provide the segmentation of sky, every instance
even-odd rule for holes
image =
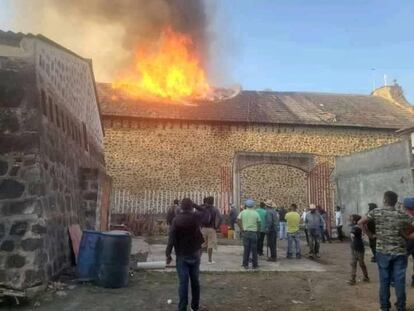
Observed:
[[[226,48],[225,54],[221,52],[213,57],[223,57],[227,73],[231,82],[240,84],[244,89],[286,91],[305,91],[368,94],[372,91],[374,83],[377,87],[384,84],[384,74],[387,75],[388,85],[395,79],[403,88],[408,99],[414,104],[414,0],[255,0],[218,0],[212,22],[215,31]],[[0,0],[0,29],[9,30],[12,18],[7,4],[9,0]]]

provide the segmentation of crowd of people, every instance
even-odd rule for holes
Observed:
[[[360,266],[363,276],[363,282],[369,282],[368,270],[364,259],[365,255],[364,234],[367,235],[372,254],[371,261],[378,264],[380,285],[379,298],[381,310],[390,310],[390,285],[395,288],[397,300],[396,304],[397,310],[406,310],[405,278],[407,266],[407,254],[414,256],[414,197],[404,199],[402,209],[397,207],[398,194],[388,190],[383,197],[383,207],[379,208],[375,203],[369,203],[367,215],[358,215],[354,214],[349,216],[349,225],[351,276],[347,284],[356,285],[357,265]],[[299,215],[297,204],[291,204],[288,210],[284,208],[277,208],[271,200],[257,203],[252,199],[247,199],[239,210],[232,204],[228,217],[229,224],[232,229],[240,232],[243,248],[242,266],[248,270],[250,262],[253,269],[259,269],[259,258],[264,256],[264,247],[266,239],[267,262],[277,262],[277,240],[287,240],[286,259],[302,258],[301,237],[303,230],[309,250],[309,258],[320,258],[320,243],[333,240],[329,234],[327,214],[320,206],[312,204]],[[208,256],[208,264],[214,264],[213,252],[217,247],[217,230],[222,222],[220,211],[216,208],[212,197],[207,197],[200,206],[193,203],[190,199],[176,200],[167,215],[167,221],[170,226],[169,239],[166,251],[167,263],[171,262],[172,249],[175,248],[177,273],[179,277],[179,310],[187,310],[189,281],[191,283],[192,297],[191,310],[198,310],[200,297],[199,270],[202,248],[206,249]],[[337,238],[341,243],[345,239],[343,228],[344,223],[343,214],[340,207],[336,207],[335,220]],[[414,272],[411,284],[414,288]]]

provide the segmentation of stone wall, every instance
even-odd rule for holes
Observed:
[[[192,122],[176,122],[123,119],[108,117],[104,120],[105,134],[105,154],[108,172],[113,178],[114,187],[139,192],[145,190],[198,191],[220,191],[223,184],[231,184],[231,180],[223,181],[220,171],[224,168],[231,169],[235,153],[243,151],[262,152],[289,152],[310,153],[318,155],[316,159],[323,157],[330,159],[337,155],[344,155],[390,143],[398,139],[392,131],[326,127],[261,125],[214,125]],[[283,171],[290,176],[290,170]],[[260,198],[266,194],[257,194]]]
[[[65,51],[58,47],[49,44],[40,40],[35,40],[35,58],[37,77],[38,81],[42,86],[46,96],[49,96],[49,92],[53,89],[53,95],[52,102],[58,106],[62,113],[67,112],[76,117],[76,119],[72,121],[72,125],[83,135],[83,127],[85,127],[91,139],[95,144],[102,145],[103,141],[103,133],[99,113],[95,91],[93,74],[89,61],[80,59],[79,57]]]
[[[41,219],[44,211],[41,197],[44,193],[45,189],[39,181],[42,175],[39,134],[41,121],[36,100],[37,94],[33,65],[25,59],[11,59],[0,57],[0,215],[0,286],[15,288],[28,287],[43,281],[45,276],[41,251],[44,242],[43,235],[47,231]]]
[[[68,233],[68,225],[79,224],[81,228],[95,229],[97,213],[98,171],[104,172],[103,146],[99,142],[102,137],[102,131],[97,134],[88,126],[82,127],[81,111],[68,109],[72,103],[66,103],[64,98],[59,96],[57,79],[62,79],[62,74],[51,66],[52,77],[46,78],[37,71],[35,50],[28,50],[24,57],[0,57],[0,230],[0,287],[22,290],[39,285],[59,273],[73,262]],[[72,79],[81,85],[87,77],[79,77],[76,70]],[[61,60],[54,66],[71,69],[72,63],[65,63]],[[64,90],[69,96],[78,89],[69,87]],[[86,81],[89,86],[93,93],[93,81]],[[93,119],[99,121],[99,113]]]
[[[297,204],[300,209],[302,209],[306,206],[307,200],[307,185],[306,172],[295,168],[283,165],[274,165],[262,164],[264,165],[251,166],[243,170],[240,177],[241,179],[241,200],[252,198],[258,201],[264,201],[270,198],[278,207],[283,206],[288,207],[293,203]]]

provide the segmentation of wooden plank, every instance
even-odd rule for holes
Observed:
[[[72,247],[75,257],[76,263],[77,263],[79,251],[80,244],[82,236],[82,232],[80,226],[77,224],[73,224],[75,225],[70,225],[68,228],[69,235],[71,240]]]

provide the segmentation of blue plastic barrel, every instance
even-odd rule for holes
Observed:
[[[129,270],[129,261],[131,249],[131,235],[126,231],[111,231],[102,233],[98,242],[97,259],[97,281],[98,285],[108,288],[115,288],[126,287],[128,284]]]
[[[97,249],[98,241],[102,233],[98,231],[87,230],[83,230],[82,236],[78,254],[77,265],[76,270],[78,279],[82,281],[91,281],[96,279],[97,274],[96,263],[97,253]]]

